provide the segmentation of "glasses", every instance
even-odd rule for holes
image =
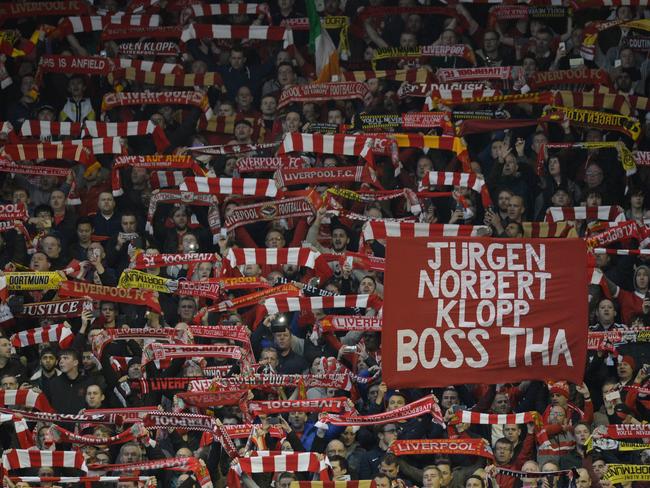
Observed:
[[[395,433],[398,431],[395,429],[385,429],[382,431],[384,434],[389,433]]]

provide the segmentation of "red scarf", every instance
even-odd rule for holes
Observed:
[[[292,103],[317,102],[321,101],[334,100],[364,99],[368,92],[368,88],[366,84],[362,82],[350,81],[340,82],[314,83],[299,85],[294,85],[284,88],[280,96],[278,103],[278,108],[281,108]]]
[[[277,220],[298,217],[307,217],[312,218],[315,214],[315,209],[312,200],[307,196],[300,196],[286,199],[270,201],[235,207],[229,215],[225,218],[224,226],[229,232],[241,226],[256,222],[272,220]]]
[[[120,288],[75,281],[63,281],[59,287],[59,295],[65,297],[75,297],[82,298],[89,297],[94,300],[103,301],[110,301],[141,306],[145,306],[157,313],[162,313],[159,302],[153,291],[149,290]]]
[[[207,119],[211,118],[212,113],[207,96],[202,93],[193,91],[169,91],[165,92],[130,92],[108,93],[103,97],[102,104],[102,113],[114,108],[126,106],[157,105],[188,105],[197,107],[203,110]]]
[[[492,451],[486,440],[482,438],[460,438],[458,439],[430,439],[408,440],[397,440],[391,444],[389,450],[397,456],[410,455],[469,455],[478,456],[490,459],[494,459]]]
[[[279,169],[285,168],[292,169],[300,169],[310,167],[310,164],[303,157],[293,157],[284,156],[280,157],[251,157],[241,158],[237,160],[237,170],[240,174],[252,172],[263,172],[261,171],[273,172]]]
[[[425,414],[431,414],[435,423],[443,424],[443,418],[438,404],[433,397],[429,395],[391,411],[368,415],[338,415],[326,414],[321,420],[322,422],[340,426],[354,426],[377,425],[392,423],[416,417]]]

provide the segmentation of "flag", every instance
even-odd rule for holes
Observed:
[[[306,4],[310,27],[309,42],[310,52],[314,53],[316,62],[317,78],[317,82],[328,82],[332,80],[332,75],[336,75],[340,74],[339,59],[338,52],[333,42],[326,29],[322,28],[319,16],[316,9],[315,0],[306,0]]]

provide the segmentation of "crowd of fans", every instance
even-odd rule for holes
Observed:
[[[193,324],[243,326],[249,331],[254,365],[258,372],[301,375],[350,370],[355,379],[349,389],[291,386],[251,389],[247,399],[314,399],[344,396],[360,416],[390,412],[433,392],[444,416],[445,426],[426,415],[368,426],[336,426],[322,422],[318,411],[254,416],[249,437],[232,439],[242,455],[255,451],[314,452],[325,457],[331,480],[374,480],[377,487],[474,488],[498,487],[611,488],[606,472],[610,464],[649,465],[650,448],[625,451],[602,442],[602,425],[647,423],[650,367],[643,330],[650,325],[650,270],[647,253],[601,253],[593,258],[604,279],[589,286],[590,332],[631,332],[639,341],[623,353],[619,343],[590,350],[583,384],[526,381],[516,384],[447,385],[432,389],[394,390],[381,379],[381,332],[333,332],[321,326],[325,314],[381,316],[381,304],[362,308],[265,314],[261,302],[221,311],[210,306],[249,294],[253,289],[222,289],[219,299],[159,293],[160,313],[141,305],[103,300],[66,321],[75,339],[66,347],[46,342],[16,349],[11,334],[63,321],[46,315],[26,316],[21,310],[32,303],[57,301],[57,290],[11,290],[0,308],[0,388],[5,391],[30,389],[44,394],[55,413],[75,415],[88,409],[146,407],[178,412],[177,390],[145,392],[129,386],[143,378],[208,377],[206,368],[230,365],[223,376],[246,374],[242,361],[214,358],[178,358],[165,362],[143,361],[143,349],[156,339],[115,340],[102,349],[93,348],[93,339],[107,329],[172,328],[182,331]],[[6,272],[57,271],[66,279],[114,287],[140,254],[212,253],[218,259],[142,270],[172,280],[206,281],[242,275],[267,285],[298,284],[306,295],[318,293],[383,296],[383,272],[367,267],[360,258],[333,261],[324,273],[294,265],[248,264],[229,269],[226,259],[230,249],[303,247],[330,254],[365,252],[384,258],[384,242],[371,240],[360,250],[361,228],[370,218],[482,226],[491,238],[531,237],[527,222],[543,222],[549,207],[621,207],[624,221],[638,223],[638,234],[609,247],[637,250],[650,225],[650,172],[638,157],[636,172],[625,172],[616,146],[545,148],[546,143],[620,142],[632,152],[650,151],[650,112],[634,109],[628,116],[641,123],[638,139],[613,129],[562,121],[501,128],[499,120],[538,119],[547,107],[527,103],[451,105],[436,99],[433,110],[447,111],[450,122],[461,125],[460,111],[487,111],[496,126],[465,136],[472,172],[483,176],[494,204],[486,207],[477,193],[462,187],[429,186],[423,189],[438,195],[418,198],[422,210],[416,215],[409,200],[380,198],[366,182],[313,184],[320,197],[311,216],[252,222],[227,232],[210,233],[208,206],[160,203],[148,219],[151,196],[161,191],[150,180],[154,172],[141,167],[120,168],[123,195],[113,196],[113,154],[99,154],[93,167],[71,161],[21,160],[15,164],[70,167],[69,176],[0,173],[2,203],[23,203],[29,212],[25,234],[12,227],[0,234],[0,264]],[[206,131],[202,107],[147,105],[102,110],[102,96],[117,89],[105,76],[57,73],[36,77],[41,55],[129,57],[120,53],[120,40],[103,41],[100,31],[43,37],[26,56],[1,55],[12,84],[0,91],[3,145],[28,121],[152,121],[166,136],[165,154],[190,154],[209,177],[270,177],[269,173],[238,173],[238,159],[251,156],[270,157],[287,134],[341,131],[364,133],[360,115],[394,115],[423,111],[424,98],[401,96],[402,81],[369,75],[363,100],[304,101],[277,108],[283,88],[315,82],[318,73],[307,30],[295,29],[289,48],[283,42],[200,38],[181,43],[179,54],[154,59],[182,65],[186,73],[219,73],[223,86],[187,88],[206,94],[215,118],[233,122],[220,132]],[[341,72],[425,68],[433,81],[438,68],[521,66],[526,87],[537,73],[560,70],[603,69],[611,81],[610,94],[650,96],[648,49],[635,50],[628,41],[648,32],[619,26],[600,32],[593,60],[580,56],[585,26],[596,21],[650,19],[647,5],[607,7],[595,2],[559,17],[528,17],[487,22],[493,7],[482,2],[454,4],[452,16],[415,13],[416,0],[398,0],[405,13],[356,19],[364,8],[397,6],[388,0],[325,0],[318,13],[322,17],[349,17],[351,26],[328,29],[335,45],[344,45]],[[92,475],[123,473],[98,466],[177,457],[195,457],[205,464],[214,487],[225,486],[232,460],[218,440],[207,439],[202,431],[180,429],[141,430],[135,440],[109,446],[53,442],[49,423],[27,419],[35,449],[81,450]],[[373,173],[384,189],[422,191],[421,180],[431,171],[464,171],[456,153],[437,148],[399,147],[400,173],[389,155],[375,155]],[[198,23],[280,26],[307,16],[303,0],[279,0],[257,15],[193,16],[189,2],[159,2],[132,2],[161,17],[164,26]],[[493,451],[493,459],[460,452],[435,455],[396,456],[390,449],[395,440],[483,438]],[[433,45],[466,45],[474,55],[469,59],[454,56],[372,60],[378,49]],[[502,414],[537,411],[540,421],[526,424],[467,424],[453,421],[460,410]],[[240,473],[244,486],[288,488],[291,482],[313,479],[313,473],[283,472]],[[3,35],[21,45],[43,24],[56,25],[62,17],[5,19]],[[45,465],[11,472],[4,477],[7,486],[56,486],[58,481],[23,482],[9,476],[70,476],[78,471]],[[145,470],[163,487],[205,486],[195,471]],[[213,408],[187,407],[187,411],[212,415],[221,425],[250,423],[238,404]],[[355,155],[300,153],[309,168],[366,164]],[[129,426],[59,422],[63,427],[84,436],[112,437]],[[156,154],[151,134],[123,138],[122,145],[130,156]],[[221,224],[239,207],[265,198],[218,195]],[[592,218],[567,221],[572,235],[586,239],[604,224]],[[2,449],[22,448],[14,422],[0,425]],[[100,0],[93,7],[101,15],[126,10],[131,2]],[[119,88],[125,92],[176,90],[122,79]],[[206,146],[254,145],[239,153],[211,153]],[[499,80],[501,93],[525,93],[520,82]],[[92,486],[137,487],[138,481],[93,481]],[[350,199],[327,189],[367,190],[364,198]],[[499,469],[550,474],[537,477],[517,477]],[[194,338],[195,344],[235,344],[221,339]],[[440,127],[397,131],[440,135]],[[496,88],[494,80],[471,82],[480,89]],[[604,87],[572,86],[575,93]],[[66,136],[41,136],[44,143]],[[644,482],[631,480],[625,486],[640,486]],[[71,190],[80,201],[71,205]],[[278,143],[269,149],[259,143]]]

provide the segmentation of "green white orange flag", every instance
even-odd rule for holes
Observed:
[[[332,75],[340,75],[339,57],[337,49],[326,29],[322,28],[320,20],[315,4],[315,0],[306,0],[306,5],[309,21],[310,31],[309,44],[310,52],[314,53],[315,57],[317,72],[317,82],[328,82],[332,80]]]

